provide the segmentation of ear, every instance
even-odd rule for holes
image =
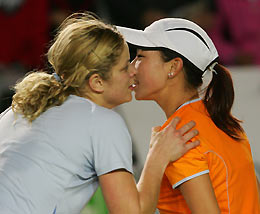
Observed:
[[[177,57],[173,59],[168,62],[168,73],[169,77],[173,78],[175,76],[183,69],[183,60],[179,57]]]
[[[89,87],[90,85],[91,90],[95,91],[93,92],[102,93],[104,90],[104,81],[100,76],[99,74],[95,74],[91,75],[88,82],[89,82]]]

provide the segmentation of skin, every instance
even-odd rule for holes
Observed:
[[[84,97],[89,99],[101,106],[111,109],[123,103],[128,102],[132,100],[132,95],[133,89],[132,85],[135,81],[134,78],[136,71],[134,67],[130,62],[130,58],[128,46],[125,42],[123,51],[119,59],[117,64],[112,67],[111,76],[107,81],[104,80],[97,74],[92,75],[89,80],[89,85],[86,86]]]
[[[156,206],[158,200],[160,185],[164,171],[169,162],[177,160],[179,158],[189,150],[193,148],[200,143],[197,141],[187,144],[185,143],[198,134],[197,130],[190,130],[194,127],[195,123],[191,122],[176,130],[176,127],[180,119],[175,117],[172,122],[164,130],[159,131],[160,127],[153,128],[151,137],[150,146],[144,167],[138,184],[136,185],[134,177],[132,174],[123,169],[119,169],[100,176],[99,181],[108,209],[110,214],[130,214],[149,213],[153,214],[155,212]],[[83,95],[97,104],[107,108],[113,108],[122,103],[129,102],[132,98],[132,92],[134,88],[132,85],[136,82],[135,78],[136,72],[134,65],[129,63],[129,53],[127,44],[124,44],[124,50],[118,62],[111,70],[111,77],[107,80],[103,80],[98,74],[94,74],[90,77],[86,87],[86,91]]]
[[[188,150],[183,153],[182,147],[188,138],[190,139],[195,133],[190,132],[182,138],[181,136],[191,127],[190,124],[180,130],[175,129],[178,122],[178,118],[173,121],[164,132],[155,132],[151,143],[153,144],[148,153],[141,177],[137,185],[132,174],[124,170],[123,169],[108,173],[99,177],[99,180],[104,197],[110,213],[134,213],[132,214],[141,213],[154,213],[158,199],[160,186],[163,174],[169,162],[167,157],[171,156],[171,160],[176,160]],[[187,144],[184,146],[188,146],[191,144]],[[171,152],[174,151],[174,156]],[[172,140],[176,138],[179,140]],[[127,194],[127,200],[125,199]]]
[[[134,82],[134,77],[136,73],[136,70],[135,70],[133,65],[130,65],[130,58],[128,46],[129,45],[125,44],[123,52],[120,58],[119,63],[115,65],[112,69],[111,77],[106,81],[104,83],[105,90],[104,90],[103,94],[104,99],[108,105],[106,105],[113,108],[115,107],[126,102],[128,102],[132,100],[132,95],[133,89],[132,85]]]
[[[208,174],[205,174],[198,177],[192,179],[182,184],[179,188],[181,192],[184,197],[187,204],[193,214],[205,213],[216,214],[220,213],[220,210],[218,206],[213,187],[212,186],[210,178]]]
[[[138,50],[136,58],[133,60],[132,64],[135,65],[136,71],[137,86],[135,89],[135,98],[138,100],[152,100],[156,101],[159,106],[163,109],[167,117],[171,116],[176,110],[181,105],[192,98],[197,98],[198,94],[197,91],[190,91],[186,89],[184,81],[183,82],[184,77],[183,72],[180,72],[182,68],[183,64],[182,60],[179,58],[165,63],[161,58],[160,52],[156,51],[148,51]],[[168,79],[168,73],[173,71],[174,75],[172,79]]]
[[[135,97],[139,100],[154,100],[164,111],[168,119],[175,111],[178,107],[188,101],[199,97],[197,91],[189,89],[186,86],[183,71],[183,62],[180,58],[176,58],[168,62],[164,62],[162,59],[159,51],[137,50],[137,55],[132,63],[137,70],[136,75],[138,85],[135,90]],[[212,185],[209,174],[205,174],[185,182],[179,186],[179,188],[183,195],[190,209],[193,214],[200,213],[211,213],[209,214],[221,213],[218,205]],[[174,73],[170,78],[168,75],[169,73]]]
[[[144,51],[138,50],[137,55],[137,56],[132,63],[137,71],[143,71],[141,72],[137,72],[136,75],[137,82],[137,86],[135,89],[135,96],[137,100],[156,100],[160,98],[165,92],[166,91],[164,87],[166,85],[167,79],[167,72],[169,65],[166,63],[161,63],[163,62],[157,60],[159,52],[155,51]]]

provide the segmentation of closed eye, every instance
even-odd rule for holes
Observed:
[[[127,65],[120,70],[123,71],[128,71],[129,66],[130,62],[130,60]]]
[[[130,59],[128,59],[125,65],[126,66],[119,70],[122,71],[128,71],[128,70],[130,63]]]
[[[128,69],[129,65],[128,65],[121,70],[123,71],[128,71]]]

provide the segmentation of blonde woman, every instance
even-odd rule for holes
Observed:
[[[194,126],[194,122],[190,122],[178,130],[174,129],[180,119],[176,118],[164,131],[153,130],[150,147],[142,175],[137,187],[132,172],[132,150],[131,139],[126,126],[121,117],[111,109],[120,104],[130,101],[133,98],[131,94],[135,86],[135,67],[129,63],[129,54],[128,47],[120,33],[113,27],[100,21],[87,14],[75,14],[65,20],[47,54],[49,62],[55,71],[52,75],[41,71],[29,74],[14,87],[16,92],[13,98],[12,107],[0,115],[0,207],[1,213],[10,214],[74,214],[79,213],[100,185],[102,190],[110,213],[123,214],[153,213],[158,199],[159,188],[164,170],[169,162],[177,159],[190,149],[198,145],[198,140],[187,144],[185,143],[197,134],[196,130],[188,131]]]

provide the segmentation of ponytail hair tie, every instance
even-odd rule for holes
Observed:
[[[61,77],[55,72],[53,73],[52,74],[52,75],[56,80],[57,81],[61,83],[62,81]]]
[[[213,72],[213,73],[217,74],[217,72],[214,68],[216,64],[217,66],[218,62],[213,62],[215,63],[211,63],[213,64],[209,66],[207,70],[206,68],[206,71],[202,74],[202,78],[206,75],[207,71]]]

